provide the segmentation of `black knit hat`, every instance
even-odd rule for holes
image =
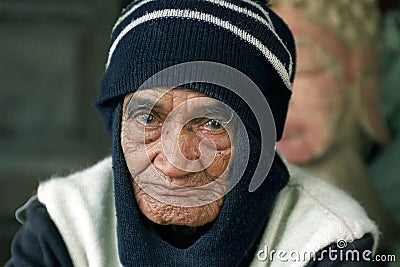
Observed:
[[[102,81],[100,94],[94,103],[101,113],[107,129],[111,132],[113,111],[124,95],[135,91],[148,79],[163,69],[185,62],[206,61],[225,64],[247,75],[258,87],[268,102],[275,121],[276,137],[279,141],[282,134],[295,71],[295,52],[294,41],[290,31],[284,22],[263,3],[247,0],[139,0],[133,2],[123,11],[112,32],[112,42],[104,76]],[[234,94],[214,84],[187,84],[183,87],[195,90],[217,99],[232,107],[242,119],[247,127],[254,118],[248,115],[248,106]],[[175,84],[162,83],[161,86],[170,86]]]

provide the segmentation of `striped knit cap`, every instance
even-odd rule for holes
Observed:
[[[284,22],[264,3],[248,0],[138,0],[132,2],[122,13],[113,29],[110,50],[101,86],[101,92],[94,103],[101,113],[107,129],[111,131],[114,109],[125,94],[135,91],[148,79],[163,69],[185,62],[206,61],[225,64],[247,75],[259,88],[269,104],[275,121],[276,137],[280,139],[283,129],[295,71],[295,52],[294,41],[290,31]],[[219,86],[210,84],[191,83],[180,86],[198,91],[225,103],[234,109],[248,128],[252,129],[256,125],[254,117],[247,105],[234,93]],[[171,81],[163,81],[158,86],[172,86]]]

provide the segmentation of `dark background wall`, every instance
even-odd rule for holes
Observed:
[[[96,111],[91,103],[97,93],[106,58],[111,28],[120,10],[121,3],[117,1],[93,0],[1,0],[0,5],[0,201],[0,267],[9,258],[11,240],[19,225],[14,218],[14,210],[24,203],[34,192],[39,180],[48,178],[56,174],[65,174],[89,165],[106,156],[109,152],[109,138]]]

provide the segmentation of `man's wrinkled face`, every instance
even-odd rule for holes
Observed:
[[[216,218],[222,206],[229,178],[229,172],[233,148],[234,124],[231,113],[221,106],[220,102],[205,95],[191,90],[177,88],[170,90],[163,88],[144,89],[128,95],[124,99],[121,130],[121,143],[126,162],[131,175],[135,198],[142,213],[150,220],[158,224],[166,225],[170,224],[192,226],[200,226],[212,221]]]

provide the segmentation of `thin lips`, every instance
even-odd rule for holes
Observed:
[[[211,191],[210,190],[210,189],[202,187],[202,186],[195,187],[181,186],[177,186],[173,184],[169,183],[143,183],[143,189],[149,193],[153,192],[154,193],[158,195],[179,196],[192,196],[202,194],[204,194]],[[215,193],[212,189],[211,192]]]
[[[151,186],[155,186],[160,187],[167,190],[174,191],[184,192],[188,191],[192,191],[193,190],[193,186],[192,188],[188,187],[184,187],[178,186],[171,184],[151,184]]]
[[[168,186],[157,184],[148,184],[149,192],[153,192],[158,195],[161,196],[169,196],[184,197],[193,196],[199,194],[199,192],[197,192],[192,188],[182,187],[172,186]]]
[[[173,180],[171,179],[158,171],[159,170],[153,169],[153,171],[157,173],[162,179],[163,180],[157,179],[156,178],[155,181],[148,180],[150,179],[143,180],[139,183],[143,189],[155,192],[156,193],[162,195],[167,194],[169,195],[173,193],[178,194],[185,194],[190,193],[190,195],[197,194],[199,194],[201,190],[202,191],[210,191],[210,189],[208,188],[204,188],[203,185],[199,185],[189,186],[191,185],[182,186],[176,185],[168,181]]]
[[[168,190],[175,191],[187,191],[192,190],[197,187],[199,187],[197,185],[193,186],[182,186],[176,185],[168,181],[174,180],[170,177],[166,176],[154,168],[154,171],[161,177],[163,182],[154,182],[156,183],[151,182],[147,183],[148,185],[153,186],[157,186],[162,187]]]

